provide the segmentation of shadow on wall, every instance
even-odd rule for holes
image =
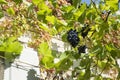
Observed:
[[[40,80],[40,78],[36,76],[36,71],[34,69],[30,69],[28,72],[27,80]]]

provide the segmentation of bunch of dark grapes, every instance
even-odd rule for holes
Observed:
[[[78,51],[79,55],[81,53],[86,53],[86,49],[87,49],[86,45],[83,45],[78,47]]]
[[[85,38],[90,30],[90,29],[88,25],[87,25],[83,27],[82,26],[81,35],[84,39]]]
[[[67,38],[68,42],[73,46],[71,47],[76,47],[78,44],[80,40],[78,36],[78,32],[75,32],[77,31],[72,29],[68,31],[67,34]]]

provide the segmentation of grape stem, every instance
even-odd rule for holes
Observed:
[[[109,16],[111,12],[112,11],[108,12],[107,11],[107,16],[105,20],[105,23],[107,21]]]

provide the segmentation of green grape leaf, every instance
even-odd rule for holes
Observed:
[[[80,17],[79,16],[78,21],[82,23],[83,25],[86,15],[86,11],[84,11]]]
[[[81,0],[73,0],[73,4],[75,7],[75,8],[79,7],[79,6],[81,2]]]
[[[43,64],[45,68],[49,69],[53,67],[54,65],[54,60],[53,62],[54,58],[50,56],[44,56],[41,60],[41,64]]]
[[[78,8],[76,12],[74,12],[74,14],[76,20],[83,14],[86,9],[86,4],[84,3],[79,9]]]
[[[107,44],[109,45],[105,45],[106,51],[107,49],[110,53],[112,50],[115,50],[115,47],[111,44]]]
[[[120,58],[119,52],[117,56],[117,52],[115,50],[111,50],[111,52],[110,52],[112,57],[115,59],[117,58],[115,57]]]
[[[106,4],[108,7],[109,5],[112,10],[113,8],[113,11],[117,11],[119,9],[118,6],[118,0],[106,0]]]
[[[43,15],[46,15],[51,14],[52,10],[44,3],[46,2],[40,1],[40,5],[39,3],[38,8],[41,12],[42,9],[45,14]]]
[[[67,42],[67,33],[64,33],[62,36],[62,41]]]
[[[62,60],[68,57],[69,56],[65,53],[64,53],[60,55],[60,60]]]
[[[44,30],[48,32],[50,32],[50,31],[49,27],[45,24],[44,23],[40,23],[39,27]]]
[[[39,54],[45,56],[52,56],[50,47],[49,46],[47,42],[43,42],[39,45],[38,50]]]
[[[72,53],[68,51],[67,51],[63,53],[62,53],[59,58],[59,62],[55,63],[54,67],[55,67],[58,72],[61,71],[68,70],[73,64],[72,57],[74,56],[70,54],[72,54]]]
[[[38,5],[40,2],[41,1],[43,0],[32,0],[32,2],[36,5]]]
[[[96,16],[96,11],[93,7],[92,9],[87,9],[86,14],[87,19],[92,20],[90,19],[94,20]]]
[[[22,3],[24,1],[22,0],[12,0],[17,4]]]
[[[5,50],[5,46],[4,48],[2,44],[2,47],[0,44],[0,51],[4,52]]]
[[[47,42],[44,42],[40,44],[38,48],[38,51],[41,56],[42,56],[41,60],[41,64],[46,68],[49,69],[53,67],[54,66],[53,62],[54,64],[54,58],[52,54],[52,51],[49,46]]]
[[[8,8],[7,11],[10,15],[15,15],[15,12],[13,8]]]
[[[19,54],[21,52],[22,48],[21,44],[18,42],[13,42],[6,44],[8,45],[5,51],[10,53],[14,53],[12,52]]]
[[[10,53],[20,53],[23,47],[22,46],[18,41],[17,42],[15,37],[9,37],[11,38],[8,38],[4,41],[5,42],[0,45],[0,51],[2,51]]]
[[[41,20],[45,22],[47,21],[45,19],[47,15],[51,14],[52,10],[50,9],[49,8],[44,2],[40,2],[39,6],[38,4],[39,11],[37,11],[37,14],[38,20]]]
[[[1,19],[4,15],[3,11],[0,9],[0,17]]]
[[[54,65],[56,69],[58,72],[61,71],[68,70],[73,63],[72,62],[67,56],[66,58],[65,58],[61,60],[57,63]]]
[[[97,66],[103,69],[106,65],[107,61],[107,60],[102,61],[98,60],[97,64],[98,63],[97,65],[99,65]]]
[[[0,51],[4,52],[5,54],[6,59],[7,61],[11,61],[15,59],[15,57],[19,55],[21,52],[23,48],[23,45],[22,47],[21,43],[18,42],[15,37],[12,37],[5,39],[1,45],[0,46]]]
[[[86,80],[84,76],[85,74],[85,72],[81,70],[77,78],[79,79],[77,80]]]
[[[55,16],[46,16],[46,20],[52,24],[55,24],[56,20]]]
[[[38,12],[37,16],[38,20],[43,20],[45,23],[45,15],[38,14],[40,13]]]
[[[5,52],[12,53],[14,53],[19,54],[22,50],[23,48],[21,44],[17,41],[15,37],[10,37],[12,38],[9,38],[6,40],[4,46],[5,44]]]
[[[4,0],[0,0],[0,4],[5,4],[8,3]]]
[[[61,10],[67,13],[71,12],[74,8],[73,6],[63,6]]]

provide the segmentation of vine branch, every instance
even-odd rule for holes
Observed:
[[[98,15],[101,16],[101,15],[97,9],[95,2],[92,0],[91,1]]]

